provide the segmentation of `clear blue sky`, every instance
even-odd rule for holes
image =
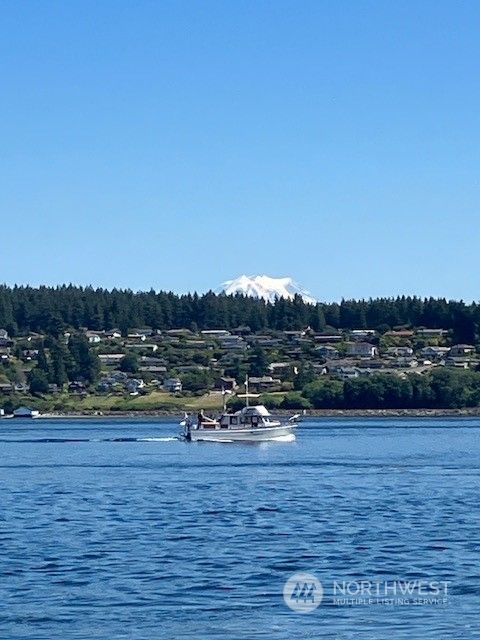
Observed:
[[[241,274],[291,275],[321,300],[406,293],[479,300],[480,200],[480,3],[473,1],[241,1],[93,1],[3,0],[0,5],[0,280],[10,283],[52,284],[64,282],[143,289],[206,290]]]

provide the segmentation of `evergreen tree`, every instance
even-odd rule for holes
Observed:
[[[47,376],[45,372],[37,367],[36,367],[30,371],[28,375],[28,380],[30,392],[33,394],[38,394],[47,393],[49,389],[49,385]]]
[[[262,376],[266,374],[269,362],[267,355],[265,351],[262,347],[258,346],[252,350],[250,369],[250,375],[255,376]]]
[[[124,372],[134,374],[138,372],[139,368],[138,358],[136,354],[132,353],[127,353],[121,361],[120,366],[120,370]]]

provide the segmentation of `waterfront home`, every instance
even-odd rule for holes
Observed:
[[[81,395],[86,394],[86,386],[84,382],[76,380],[69,383],[68,388],[69,392],[74,394]]]
[[[125,386],[126,388],[129,393],[139,393],[137,392],[145,387],[145,382],[141,379],[133,378],[126,380]]]
[[[378,352],[377,347],[369,343],[365,342],[356,342],[352,343],[347,343],[347,356],[360,357],[373,358],[377,356]]]
[[[13,411],[13,416],[16,418],[34,418],[39,416],[40,414],[41,413],[37,410],[29,408],[30,407],[21,406]]]
[[[0,329],[0,338],[6,340],[8,340],[9,336],[8,331],[5,329]]]
[[[165,380],[164,381],[163,386],[164,390],[165,390],[171,393],[181,392],[182,390],[182,383],[180,379],[178,378],[170,378]]]

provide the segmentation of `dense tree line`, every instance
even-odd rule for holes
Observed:
[[[231,296],[209,292],[202,296],[195,294],[179,295],[169,292],[134,292],[127,290],[109,290],[75,286],[47,287],[34,288],[26,286],[0,286],[0,328],[6,328],[12,336],[32,331],[57,336],[65,327],[98,330],[117,328],[124,332],[133,327],[149,327],[162,330],[183,327],[195,329],[222,328],[230,329],[245,324],[253,331],[269,330],[292,330],[310,326],[317,332],[329,327],[336,329],[371,328],[383,330],[398,326],[421,326],[451,330],[454,341],[469,343],[477,341],[480,325],[480,305],[442,299],[410,297],[387,298],[364,300],[343,300],[339,303],[320,303],[315,306],[306,304],[298,296],[293,300],[278,300],[273,304],[239,295]]]
[[[310,407],[321,409],[397,409],[459,408],[480,406],[480,373],[475,371],[438,368],[427,374],[421,375],[413,373],[402,378],[395,375],[381,373],[343,381],[332,378],[321,377],[307,384],[300,392],[301,396],[308,401]]]

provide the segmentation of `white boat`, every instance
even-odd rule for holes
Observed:
[[[196,423],[188,414],[180,424],[183,428],[182,436],[188,441],[241,442],[259,442],[272,440],[293,434],[298,421],[299,415],[295,415],[283,422],[273,417],[264,405],[249,406],[249,398],[258,398],[258,395],[248,393],[248,380],[246,386],[246,393],[237,397],[246,397],[246,406],[237,412],[228,412],[224,403],[224,409],[220,416],[216,419],[209,418],[200,413]]]

